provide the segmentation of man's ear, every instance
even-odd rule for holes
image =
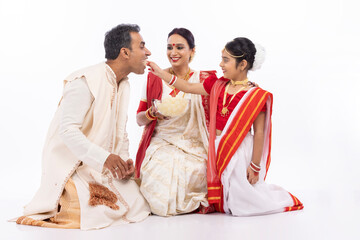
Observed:
[[[130,50],[127,48],[121,48],[120,51],[119,56],[120,56],[125,59],[128,59],[130,56]]]

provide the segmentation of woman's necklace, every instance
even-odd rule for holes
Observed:
[[[173,86],[168,85],[174,90],[169,94],[171,95],[175,95],[172,97],[174,97],[178,94],[179,90],[178,90]],[[190,71],[191,73],[190,67],[187,73],[183,79],[186,81],[188,81],[190,78]],[[176,75],[171,67],[169,70],[170,74]],[[185,97],[186,92],[185,94],[184,92],[183,97]]]
[[[238,93],[246,88],[248,84],[248,79],[246,79],[242,81],[235,81],[231,80],[230,84],[228,84],[225,88],[225,90],[223,100],[223,107],[220,114],[223,117],[227,116],[229,113],[228,107],[234,98]],[[240,89],[236,91],[231,98],[228,104],[225,107],[227,93],[230,85],[243,85],[243,87],[239,88]]]
[[[190,72],[190,68],[189,68],[187,73],[183,79],[186,80],[190,79],[189,78]],[[176,75],[171,67],[169,70],[170,74],[175,75],[176,77]]]

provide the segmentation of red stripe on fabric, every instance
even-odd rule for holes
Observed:
[[[297,201],[294,196],[290,193],[289,193],[293,201],[294,205],[292,206],[296,206],[298,202]]]
[[[215,203],[214,202],[215,210],[218,212],[225,213],[223,207],[223,196],[222,198],[223,194],[223,189],[221,185],[221,197],[220,201],[219,201]]]
[[[135,167],[135,177],[138,178],[140,177],[140,171],[143,159],[144,159],[146,151],[150,143],[152,135],[156,125],[157,121],[155,120],[149,124],[144,127],[143,133],[141,138],[136,156]],[[162,79],[161,79],[150,72],[148,75],[147,82],[147,87],[146,91],[147,99],[147,108],[149,108],[150,107],[152,103],[152,99],[161,99],[163,87],[162,89]]]
[[[232,129],[230,132],[225,134],[220,143],[218,149],[221,149],[217,157],[218,158],[217,165],[218,173],[220,178],[222,173],[231,159],[233,155],[237,150],[247,133],[250,129],[254,120],[261,110],[264,104],[267,99],[266,97],[269,93],[261,89],[257,89],[248,96],[245,100],[234,118],[238,121],[232,122],[228,129]],[[224,213],[223,206],[223,199],[221,196],[220,206],[220,210]],[[243,128],[238,128],[238,126],[243,126]],[[223,194],[220,195],[223,196]]]
[[[213,184],[208,184],[208,201],[210,204],[214,203],[218,203],[221,198],[221,185]]]
[[[230,151],[235,152],[237,149],[237,147],[234,147],[234,143],[240,145],[243,139],[246,135],[248,131],[251,127],[250,121],[251,121],[250,117],[252,116],[255,111],[256,113],[256,108],[253,106],[256,100],[255,96],[250,103],[249,101],[248,108],[244,109],[243,116],[237,114],[235,118],[239,118],[239,120],[234,124],[230,125],[230,129],[234,129],[235,130],[231,133],[225,135],[229,136],[224,140],[224,144],[228,144],[228,146],[231,146]],[[238,126],[243,126],[243,128],[238,128]],[[241,135],[240,137],[239,139],[239,135]],[[254,109],[252,110],[249,109]],[[236,141],[238,140],[239,142]]]
[[[140,101],[137,111],[137,114],[140,112],[146,111],[148,109],[147,104],[147,102]]]
[[[225,83],[218,83],[219,81],[215,83],[213,88],[211,92],[211,112],[210,110],[211,115],[210,136],[210,140],[209,159],[214,159],[208,161],[208,184],[209,186],[213,183],[217,182],[219,175],[216,173],[215,176],[212,171],[214,171],[218,173],[217,169],[216,158],[213,157],[211,149],[215,147],[211,144],[215,139],[215,129],[212,123],[215,121],[215,117],[216,109],[217,104],[212,104],[217,102],[219,93],[222,87],[224,87]],[[272,94],[265,92],[267,91],[262,90],[264,93],[260,99],[263,98],[261,101],[259,100],[255,102],[251,105],[250,109],[248,113],[244,113],[248,120],[253,120],[248,124],[250,128],[253,121],[259,112],[260,111],[254,111],[254,109],[262,109],[261,106],[264,105],[266,98],[266,94]],[[218,201],[218,204],[216,204],[218,211],[224,212],[223,209],[223,197],[222,199],[223,194],[221,194],[221,201]],[[215,198],[219,195],[214,193],[213,189],[209,191],[208,196],[214,198]],[[243,104],[245,104],[251,98],[245,98]],[[211,164],[209,164],[213,162],[216,164],[213,167]],[[240,111],[239,109],[237,114],[241,114]],[[251,92],[250,96],[255,93]],[[244,105],[240,106],[240,107],[244,108]],[[213,169],[211,170],[209,175],[209,173],[209,169]],[[222,186],[220,182],[217,184]],[[239,120],[243,117],[238,117]],[[235,130],[238,128],[234,128]],[[211,176],[209,179],[210,174]],[[232,128],[232,126],[229,127]]]
[[[296,199],[297,205],[298,206],[303,206],[302,202],[298,201],[300,200],[294,196],[292,196]]]
[[[220,204],[220,212],[225,213],[224,209],[223,208],[224,199],[223,198],[223,185],[221,185],[221,200],[219,204]]]
[[[271,161],[271,156],[272,140],[272,120],[271,118],[272,114],[272,110],[273,94],[269,95],[271,104],[270,105],[270,110],[268,111],[270,115],[270,120],[269,137],[269,145],[267,158],[266,163],[266,170],[264,178],[265,181],[270,165]]]
[[[216,112],[218,99],[222,88],[224,88],[227,82],[219,81],[220,80],[216,81],[211,90],[210,99],[210,110],[209,139],[209,149],[208,153],[207,172],[207,180],[208,186],[220,186],[221,184],[220,178],[219,178],[217,173],[218,173],[216,162],[215,148],[216,128]],[[214,204],[214,206],[218,207],[218,204]],[[219,204],[219,200],[215,202]],[[221,198],[221,193],[220,196]],[[210,196],[212,195],[207,195]]]
[[[177,95],[177,94],[181,91],[176,88],[168,94],[171,95],[169,96],[176,97]],[[187,80],[190,79],[194,73],[195,72],[191,72],[189,75],[189,78],[185,80]]]
[[[297,198],[289,192],[288,192],[292,199],[294,203],[295,204],[291,207],[287,207],[283,210],[286,212],[287,211],[291,211],[302,210],[304,207],[302,203],[300,202],[298,198]]]
[[[243,112],[243,116],[237,114],[234,119],[239,118],[234,124],[231,124],[229,129],[233,129],[232,133],[227,134],[222,138],[226,140],[221,143],[218,145],[223,144],[226,150],[223,155],[221,152],[218,156],[218,163],[219,175],[220,177],[227,165],[238,148],[241,144],[246,135],[250,129],[254,120],[261,110],[266,100],[266,97],[269,93],[263,90],[258,89],[254,94],[249,96],[250,100],[247,106],[245,106]],[[238,126],[243,126],[242,128],[238,128]]]
[[[266,170],[264,178],[265,181],[268,171],[271,161],[271,154],[272,138],[272,123],[270,123],[269,136],[269,144],[268,155],[266,163]]]
[[[176,95],[181,91],[175,88],[174,90],[169,93],[170,96],[175,97],[176,97]]]
[[[210,96],[201,95],[202,101],[202,105],[204,110],[206,122],[206,124],[208,131],[210,131],[209,129],[210,119],[210,115],[209,111],[210,107]],[[204,84],[205,79],[209,77],[211,75],[215,75],[216,78],[216,71],[200,71],[199,76],[199,82]]]
[[[246,114],[246,108],[247,110],[251,99],[258,93],[260,89],[257,89],[248,96],[243,103],[234,118],[235,120],[236,118],[235,122],[232,122],[228,129],[230,129],[230,132],[227,132],[223,137],[220,142],[218,147],[217,162],[218,170],[219,168],[219,161],[222,160],[219,156],[222,156],[222,153],[225,147],[225,152],[229,152],[232,147],[233,147],[232,142],[229,143],[228,139],[232,137],[234,135],[239,135],[239,131],[241,132],[242,128],[241,130],[235,127],[242,121],[243,122],[244,117],[246,117],[246,115],[244,116],[242,115]]]

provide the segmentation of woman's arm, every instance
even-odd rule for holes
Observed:
[[[203,84],[201,83],[189,83],[189,82],[179,78],[177,78],[176,82],[172,85],[176,88],[186,93],[198,94],[207,96],[208,94],[204,88]],[[150,67],[149,71],[152,71],[155,75],[159,77],[168,83],[172,80],[173,75],[165,71],[155,64],[154,62],[148,61],[147,65]]]
[[[253,148],[252,160],[251,160],[256,166],[260,166],[260,163],[262,155],[264,143],[264,138],[265,118],[265,112],[260,112],[256,119],[255,120],[253,125],[254,129],[254,133]],[[247,174],[248,180],[250,184],[254,184],[259,180],[259,176],[257,172],[256,172],[249,166],[247,170]],[[257,167],[252,167],[255,168]]]
[[[152,105],[148,110],[140,112],[136,115],[137,124],[140,126],[148,125],[148,124],[157,119],[161,120],[165,119],[165,120],[169,119],[158,112],[156,110]]]
[[[167,119],[166,117],[157,112],[157,110],[154,105],[149,107],[151,108],[148,108],[147,94],[147,80],[145,84],[143,86],[141,98],[137,112],[136,117],[137,124],[140,126],[144,126],[149,124],[155,120],[159,119],[160,120]]]
[[[147,111],[141,111],[143,112],[139,112],[136,116],[136,120],[138,125],[140,126],[144,126],[152,122],[154,120],[151,120],[147,118],[146,117],[145,112]]]

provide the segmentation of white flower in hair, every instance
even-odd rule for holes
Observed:
[[[265,58],[266,52],[264,47],[258,44],[255,44],[256,52],[254,61],[253,66],[250,70],[254,71],[260,69],[262,65],[265,60]]]

